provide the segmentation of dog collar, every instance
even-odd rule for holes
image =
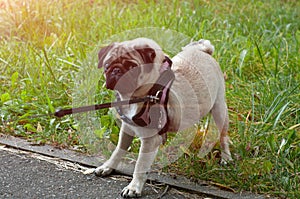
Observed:
[[[136,126],[148,128],[157,129],[159,135],[165,134],[168,130],[169,122],[167,107],[168,100],[169,96],[169,92],[172,84],[175,78],[173,71],[171,69],[172,61],[166,56],[161,67],[160,73],[161,73],[159,78],[148,92],[148,96],[153,96],[154,100],[145,102],[142,107],[140,111],[130,119],[123,112],[122,107],[115,107],[118,113],[123,121],[131,125]],[[117,95],[117,100],[120,101],[120,96]]]

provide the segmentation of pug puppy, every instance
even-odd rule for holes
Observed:
[[[147,116],[145,120],[159,123],[160,128],[152,128],[150,124],[140,125],[132,121],[145,107],[144,103],[130,104],[121,107],[123,120],[120,130],[119,139],[116,148],[109,159],[102,165],[94,170],[97,176],[107,176],[116,168],[129,147],[134,137],[137,136],[141,141],[141,145],[132,180],[129,185],[124,188],[121,194],[125,198],[141,196],[142,190],[147,178],[147,174],[155,158],[159,147],[164,141],[166,133],[161,133],[161,126],[166,127],[165,131],[180,131],[192,126],[208,113],[211,113],[213,117],[220,134],[221,157],[223,162],[227,162],[232,160],[229,148],[229,138],[227,134],[228,128],[228,115],[227,106],[225,100],[225,87],[223,74],[217,62],[212,56],[214,48],[208,40],[201,40],[197,42],[193,42],[186,46],[174,57],[170,60],[165,54],[157,43],[150,39],[144,38],[138,38],[133,40],[115,43],[101,49],[98,55],[99,61],[98,68],[104,68],[104,72],[106,80],[106,86],[108,89],[115,90],[121,100],[139,98],[147,96],[164,71],[171,69],[175,79],[162,86],[168,90],[166,105],[151,106],[142,114]],[[154,115],[152,110],[158,110]]]

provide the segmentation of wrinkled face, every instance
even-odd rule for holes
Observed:
[[[99,68],[104,67],[104,71],[106,80],[106,87],[112,90],[116,90],[124,94],[133,92],[139,88],[142,79],[147,77],[147,73],[148,74],[152,72],[156,61],[159,60],[155,49],[144,43],[139,40],[133,40],[125,42],[119,43],[115,43],[109,46],[105,47],[101,49],[98,55],[99,59]]]

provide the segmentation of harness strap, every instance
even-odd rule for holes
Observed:
[[[148,96],[156,96],[156,100],[146,101],[143,105],[140,111],[131,119],[125,116],[122,111],[121,107],[115,107],[120,116],[123,121],[131,125],[150,128],[157,129],[159,130],[158,134],[161,135],[168,131],[169,121],[168,113],[167,108],[168,101],[170,88],[175,78],[175,76],[171,68],[172,62],[167,56],[163,63],[161,70],[161,74],[156,82],[148,92]],[[121,100],[119,96],[117,96],[117,100]]]
[[[159,102],[145,102],[143,105],[142,109],[136,115],[132,117],[132,121],[139,126],[144,127],[160,129],[159,134],[161,134],[165,133],[164,131],[164,127],[168,126],[169,121],[168,116],[167,107],[169,92],[171,85],[175,77],[174,74],[170,68],[163,72],[157,81],[149,91],[148,94],[150,95],[157,96],[159,100],[157,101]]]

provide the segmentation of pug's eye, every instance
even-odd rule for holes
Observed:
[[[108,70],[109,64],[107,62],[104,66],[104,72],[107,72]]]
[[[137,66],[137,64],[131,61],[124,61],[123,66],[128,70],[130,70]]]

